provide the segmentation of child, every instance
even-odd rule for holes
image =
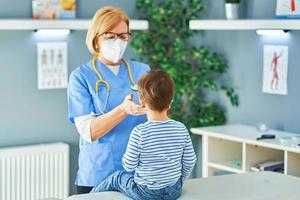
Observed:
[[[119,191],[132,198],[137,200],[160,199],[168,199],[172,200],[180,197],[184,180],[189,177],[196,161],[196,157],[193,148],[188,131],[183,124],[169,118],[167,113],[171,106],[174,90],[174,84],[172,78],[165,72],[161,70],[151,70],[142,77],[138,82],[139,90],[139,95],[141,104],[146,107],[148,121],[135,127],[132,131],[122,162],[123,166],[126,171],[117,171],[97,186],[90,192]]]

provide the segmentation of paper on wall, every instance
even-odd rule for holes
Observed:
[[[288,55],[288,47],[286,46],[270,45],[265,45],[264,48],[264,55],[263,82],[263,92],[268,93],[274,94],[287,95],[288,93],[287,89]]]
[[[68,83],[67,62],[67,43],[65,42],[53,43],[55,42],[50,42],[46,43],[37,43],[38,61],[37,59],[38,67],[38,89],[47,89],[66,88]]]

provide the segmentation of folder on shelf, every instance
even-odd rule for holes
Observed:
[[[272,161],[270,162],[264,162],[254,165],[256,166],[251,167],[251,170],[254,171],[268,171],[279,172],[283,172],[284,166],[284,165],[283,161]]]

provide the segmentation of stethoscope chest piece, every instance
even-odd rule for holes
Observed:
[[[136,84],[132,85],[131,84],[131,89],[135,91],[138,91],[138,85]]]

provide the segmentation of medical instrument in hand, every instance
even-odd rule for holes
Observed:
[[[98,77],[98,81],[97,81],[95,86],[97,102],[98,107],[101,114],[104,114],[105,108],[106,110],[107,103],[109,96],[110,90],[110,86],[108,82],[104,80],[101,74],[98,70],[96,66],[96,56],[94,56],[92,60],[93,69],[94,71]],[[124,59],[122,58],[121,60],[126,66],[128,72],[129,78],[131,82],[131,88],[133,91],[137,91],[138,89],[138,87],[133,78],[130,66],[128,62]],[[99,100],[99,85],[102,84],[106,87],[107,92],[106,93],[106,97],[105,99],[103,108],[101,108]]]

